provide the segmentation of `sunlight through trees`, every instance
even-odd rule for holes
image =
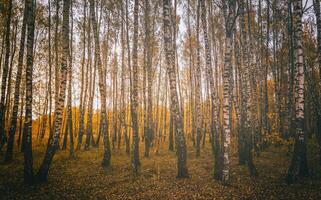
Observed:
[[[0,157],[3,161],[0,172],[9,177],[8,167],[20,172],[23,166],[23,179],[27,186],[51,181],[51,171],[57,169],[63,154],[71,162],[80,162],[88,157],[91,163],[100,162],[102,168],[108,175],[119,172],[119,178],[126,172],[133,181],[150,176],[160,181],[165,167],[170,176],[182,180],[194,180],[198,170],[206,170],[205,176],[225,187],[244,181],[239,167],[246,166],[248,176],[254,181],[266,181],[273,163],[283,159],[280,182],[303,184],[307,179],[319,180],[311,185],[320,185],[321,143],[321,19],[319,0],[159,0],[38,0],[0,0],[0,76],[1,80],[0,107]],[[262,194],[253,193],[249,198],[263,198]],[[179,187],[188,187],[184,182],[176,182]],[[273,158],[265,159],[272,152],[276,152]],[[80,165],[75,173],[83,172]],[[172,150],[176,153],[174,162]],[[120,159],[123,168],[119,168]]]

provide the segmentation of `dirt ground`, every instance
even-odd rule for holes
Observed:
[[[303,178],[293,185],[287,185],[284,180],[290,160],[290,156],[285,147],[271,147],[254,158],[255,163],[259,173],[259,177],[255,178],[250,177],[246,166],[238,166],[236,154],[232,154],[231,169],[231,178],[229,186],[223,186],[220,182],[213,179],[213,159],[210,147],[201,149],[201,158],[195,158],[195,153],[192,147],[188,146],[188,166],[190,178],[184,179],[176,179],[176,157],[174,152],[169,152],[164,144],[157,156],[153,151],[150,158],[143,158],[143,145],[141,145],[141,169],[138,177],[132,177],[130,165],[130,156],[126,155],[124,149],[118,150],[113,150],[112,156],[111,167],[106,170],[101,167],[103,148],[93,148],[88,151],[83,150],[76,152],[75,158],[69,158],[68,151],[58,151],[51,166],[47,183],[30,186],[23,185],[23,153],[16,153],[12,164],[0,164],[0,199],[109,199],[113,200],[120,199],[243,199],[306,199],[321,199],[321,167],[317,164],[318,156],[317,152],[309,151],[310,178]],[[42,160],[45,148],[45,144],[36,144],[34,148],[34,171],[37,171]],[[3,158],[4,152],[0,152],[0,158]]]

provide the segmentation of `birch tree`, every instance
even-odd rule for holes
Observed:
[[[296,114],[295,134],[295,138],[294,151],[289,169],[288,168],[287,182],[292,183],[297,179],[300,174],[304,176],[308,175],[308,167],[306,153],[306,139],[307,139],[304,126],[304,117],[305,83],[305,78],[303,54],[302,39],[302,16],[303,12],[302,7],[302,0],[294,0],[293,3],[294,30],[294,34],[296,41],[294,49],[295,53],[295,64],[296,68],[295,81],[295,102]]]
[[[174,52],[173,47],[172,28],[172,24],[170,15],[171,11],[171,0],[163,0],[163,12],[164,34],[164,43],[165,57],[167,68],[167,75],[169,79],[170,91],[170,107],[171,115],[173,116],[173,120],[175,124],[175,138],[176,144],[177,166],[177,178],[184,178],[188,177],[188,170],[186,164],[187,157],[186,152],[186,146],[185,137],[183,131],[183,119],[178,100],[177,83],[176,71],[174,62],[173,57]]]
[[[133,51],[132,59],[133,59],[132,71],[132,75],[133,79],[132,78],[131,103],[131,113],[132,125],[133,135],[132,152],[133,152],[131,160],[133,173],[137,175],[139,168],[140,164],[139,157],[139,147],[138,116],[138,112],[137,114],[138,106],[138,53],[138,20],[139,4],[138,0],[135,0],[134,5],[134,20]]]
[[[35,3],[31,0],[27,0],[26,4],[26,8],[28,12],[26,21],[27,27],[27,49],[26,80],[26,100],[25,113],[24,132],[25,136],[24,141],[24,179],[25,183],[30,184],[34,182],[33,166],[32,145],[32,113],[33,91],[33,81],[32,83],[33,76],[34,44],[35,20]]]
[[[5,23],[6,23],[5,28],[6,32],[5,33],[4,44],[5,42],[5,60],[2,73],[1,89],[0,110],[0,150],[1,150],[6,141],[5,124],[6,104],[6,96],[8,76],[9,66],[10,50],[10,35],[11,31],[10,30],[12,14],[12,0],[7,1],[7,13]]]
[[[25,5],[23,18],[23,22],[21,30],[20,48],[19,51],[17,71],[15,86],[14,96],[14,100],[11,119],[11,123],[9,133],[9,137],[7,146],[7,150],[5,158],[6,163],[7,162],[12,160],[13,148],[15,132],[16,132],[17,122],[18,111],[20,95],[21,78],[22,78],[23,63],[25,44],[26,24],[28,11],[27,10],[27,1],[25,1]]]
[[[54,119],[54,129],[53,136],[48,138],[49,140],[46,152],[44,158],[37,175],[40,182],[46,182],[49,169],[51,163],[59,144],[59,137],[62,126],[62,117],[64,105],[66,88],[67,76],[67,63],[69,55],[69,27],[70,5],[70,0],[63,0],[63,26],[62,30],[63,50],[62,59],[61,57],[60,79],[58,101],[55,108]]]
[[[230,0],[226,2],[222,2],[225,21],[225,53],[223,73],[223,134],[222,139],[223,137],[223,150],[222,148],[223,160],[222,175],[221,179],[225,185],[229,181],[230,177],[230,152],[231,134],[230,125],[231,121],[230,114],[231,108],[230,99],[232,95],[231,90],[232,84],[231,86],[232,68],[232,47],[234,27],[236,14],[235,12],[236,0]]]
[[[90,16],[92,24],[92,28],[94,36],[95,51],[95,55],[97,63],[96,63],[98,68],[99,78],[100,101],[101,105],[102,130],[104,139],[104,155],[102,163],[103,168],[104,167],[109,167],[110,163],[111,155],[110,146],[109,135],[107,127],[108,127],[107,123],[107,118],[106,97],[106,86],[105,77],[103,76],[103,72],[101,59],[100,54],[100,44],[99,35],[96,18],[95,17],[95,4],[94,0],[90,0]]]

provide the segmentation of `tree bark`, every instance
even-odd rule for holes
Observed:
[[[173,115],[173,120],[175,124],[176,132],[175,136],[176,136],[177,160],[177,168],[178,172],[177,174],[177,178],[185,178],[189,176],[186,164],[186,146],[185,137],[183,131],[183,123],[182,114],[180,109],[178,100],[177,83],[175,65],[172,57],[174,52],[173,48],[172,35],[172,29],[170,13],[171,13],[170,0],[163,0],[163,12],[164,34],[164,42],[165,54],[167,69],[167,73],[169,78],[170,88],[170,97],[171,101],[170,105],[171,115]]]
[[[294,0],[293,3],[293,12],[296,44],[295,45],[295,63],[296,67],[295,90],[295,97],[296,116],[295,137],[294,152],[291,163],[289,168],[287,177],[286,179],[288,183],[292,183],[296,180],[299,175],[308,176],[308,167],[306,153],[306,134],[304,130],[304,101],[305,97],[304,93],[305,85],[305,78],[303,54],[302,39],[302,13],[303,15],[302,6],[302,0]]]
[[[84,96],[84,87],[88,88],[87,87],[87,83],[85,87],[85,83],[84,79],[85,71],[85,65],[86,45],[86,20],[87,4],[87,0],[84,0],[84,4],[83,13],[84,17],[83,26],[83,50],[81,66],[81,92],[80,97],[79,116],[79,126],[78,135],[77,150],[80,150],[83,136],[84,132],[84,120],[85,110],[86,90]],[[88,77],[87,74],[86,77]]]
[[[313,0],[313,5],[316,18],[317,26],[317,36],[318,50],[318,54],[319,70],[320,82],[321,80],[321,72],[320,74],[321,70],[321,21],[320,4],[320,0]]]
[[[32,146],[32,101],[33,97],[32,92],[32,87],[33,65],[34,42],[35,20],[35,5],[33,0],[27,0],[26,5],[26,9],[28,10],[27,19],[27,53],[26,76],[26,96],[25,117],[24,130],[25,134],[24,147],[24,179],[25,183],[30,184],[34,183],[33,165]]]
[[[0,150],[1,150],[6,141],[5,124],[6,103],[6,99],[7,83],[9,66],[10,50],[10,33],[11,33],[10,29],[12,13],[12,0],[7,1],[7,10],[5,34],[5,48],[6,52],[5,53],[5,60],[3,68],[2,76],[1,89],[0,110]]]
[[[242,104],[241,119],[242,119],[240,132],[239,134],[240,144],[241,142],[239,152],[240,157],[239,160],[241,165],[247,163],[252,176],[257,176],[257,172],[252,160],[252,132],[255,128],[250,126],[254,120],[254,110],[250,108],[253,108],[256,106],[255,103],[257,98],[254,97],[254,87],[257,87],[256,84],[252,84],[252,79],[251,72],[254,70],[252,64],[252,58],[253,53],[250,48],[252,48],[249,34],[250,28],[250,25],[247,33],[245,29],[245,13],[244,5],[243,1],[240,5],[240,14],[241,12],[240,21],[240,25],[242,37],[242,43],[243,51],[242,55],[243,59],[242,80]]]
[[[7,146],[7,150],[5,158],[5,161],[8,162],[12,160],[13,150],[14,137],[15,135],[17,124],[17,120],[19,104],[20,94],[20,88],[22,75],[23,61],[25,45],[26,24],[27,17],[28,11],[26,10],[27,6],[27,1],[25,1],[25,7],[24,11],[23,22],[21,30],[21,34],[20,45],[18,60],[17,72],[15,85],[14,100],[12,114],[11,119],[11,123],[9,133],[9,137]]]
[[[87,48],[88,54],[88,62],[87,64],[90,71],[89,76],[89,83],[88,88],[89,86],[88,96],[89,94],[88,104],[87,111],[88,109],[87,118],[86,136],[85,143],[85,148],[83,149],[87,150],[89,149],[92,132],[93,109],[93,105],[95,90],[96,77],[97,59],[96,55],[95,53],[94,62],[94,66],[92,69],[92,51],[91,36],[90,32],[91,30],[92,22],[90,19],[90,22],[88,24],[88,50]]]
[[[107,118],[106,97],[106,84],[102,66],[102,64],[100,54],[100,45],[98,27],[97,29],[97,24],[95,16],[95,4],[94,0],[90,0],[90,14],[92,23],[92,27],[94,36],[95,50],[95,55],[97,62],[99,77],[99,83],[101,110],[102,126],[102,130],[104,138],[104,155],[102,163],[103,168],[104,167],[109,167],[110,163],[111,155],[110,146],[109,135],[107,127]]]
[[[63,26],[62,30],[63,48],[63,53],[61,61],[60,77],[59,99],[56,105],[55,110],[54,127],[54,131],[53,136],[49,138],[49,140],[46,152],[44,158],[37,175],[40,182],[46,182],[49,169],[50,165],[58,146],[59,142],[59,137],[62,126],[62,116],[64,105],[66,88],[67,76],[66,77],[67,71],[67,61],[69,54],[69,24],[70,4],[70,0],[64,0],[63,9]]]
[[[225,47],[226,45],[223,73],[223,133],[222,139],[223,143],[223,147],[222,152],[223,160],[222,175],[221,179],[223,182],[223,184],[228,184],[230,177],[230,157],[229,159],[230,149],[231,138],[230,123],[231,123],[230,118],[231,105],[230,103],[231,91],[232,84],[231,86],[232,68],[232,57],[233,47],[232,49],[233,36],[235,20],[235,7],[236,1],[232,0],[227,3],[223,2],[224,7],[225,23]]]
[[[197,63],[195,67],[195,114],[197,115],[195,119],[196,139],[196,157],[200,157],[200,150],[201,130],[201,121],[202,123],[201,114],[201,65],[200,54],[201,48],[199,39],[200,15],[200,9],[201,5],[203,10],[203,4],[205,4],[204,2],[200,0],[198,3],[197,10],[197,23],[196,27],[197,53],[196,55]],[[202,15],[202,23],[203,21],[203,13]]]
[[[134,9],[134,21],[133,52],[133,59],[132,74],[133,78],[132,83],[132,89],[131,108],[131,112],[132,126],[133,134],[132,153],[133,151],[131,163],[132,161],[132,169],[134,174],[137,174],[139,170],[140,163],[139,156],[139,147],[138,116],[137,112],[138,108],[138,56],[138,15],[139,9],[138,0],[135,0]]]

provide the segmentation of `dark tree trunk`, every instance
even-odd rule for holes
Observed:
[[[169,149],[170,151],[174,151],[174,126],[173,121],[174,123],[172,115],[170,115],[170,121],[169,136]]]
[[[0,152],[7,139],[5,131],[5,124],[6,104],[6,97],[8,73],[9,68],[10,50],[10,33],[11,33],[10,29],[12,13],[12,0],[7,1],[7,10],[5,34],[5,51],[6,49],[5,56],[5,63],[4,63],[2,75],[0,105]]]
[[[25,118],[24,131],[25,137],[24,144],[24,179],[25,183],[30,184],[34,183],[33,165],[32,146],[32,98],[33,100],[32,93],[32,87],[33,65],[34,41],[35,19],[35,12],[34,7],[35,9],[34,1],[30,0],[27,0],[26,7],[28,11],[27,18],[27,54],[26,77],[26,95]]]
[[[25,6],[23,19],[23,23],[21,31],[20,47],[19,51],[18,62],[18,68],[17,72],[15,85],[14,100],[13,109],[11,119],[11,124],[9,133],[9,137],[7,146],[7,150],[6,154],[5,159],[7,162],[12,160],[13,148],[15,132],[16,132],[17,122],[18,111],[20,95],[20,89],[22,73],[23,61],[25,45],[26,24],[27,16],[28,11],[26,10],[27,6],[27,1],[25,1]]]

